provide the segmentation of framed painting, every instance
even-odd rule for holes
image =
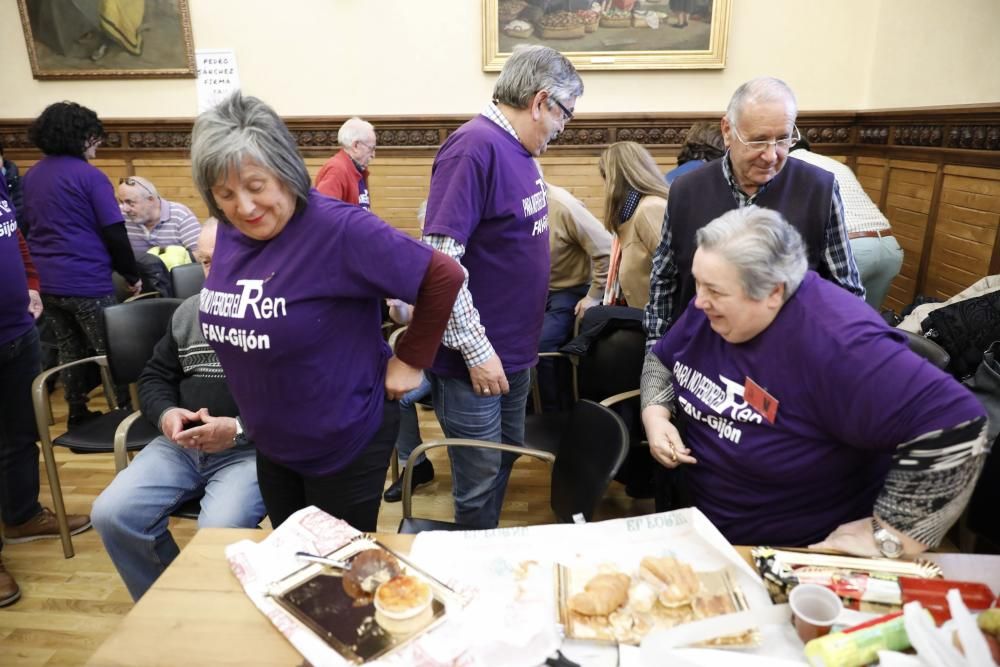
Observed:
[[[33,75],[35,79],[195,77],[196,72],[188,0],[17,0]]]
[[[724,68],[731,0],[484,0],[483,35],[483,59],[485,71],[499,71],[517,44],[543,44],[559,50],[580,70],[706,69]]]

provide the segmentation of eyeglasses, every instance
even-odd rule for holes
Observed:
[[[554,103],[558,106],[562,113],[564,117],[564,121],[568,122],[573,119],[574,115],[573,111],[568,109],[560,102],[554,97],[550,97]]]
[[[745,141],[740,135],[734,123],[731,127],[737,139],[745,146],[751,150],[757,152],[765,152],[770,146],[774,146],[776,151],[787,151],[802,138],[797,126],[793,126],[793,132],[792,136],[785,137],[771,140],[763,140]]]
[[[376,153],[377,146],[375,143],[369,144],[362,141],[358,141],[359,144],[363,146],[372,153]]]
[[[140,181],[132,177],[123,177],[119,179],[119,185],[124,184],[130,186],[136,186],[140,187],[148,193],[152,197],[156,196],[149,187],[145,185]]]

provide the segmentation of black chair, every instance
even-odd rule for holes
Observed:
[[[53,446],[63,446],[78,454],[114,452],[114,438],[117,427],[133,410],[118,406],[112,386],[128,384],[132,405],[139,405],[135,382],[151,356],[154,347],[167,330],[170,319],[180,300],[156,298],[116,305],[105,309],[103,316],[106,332],[107,353],[79,360],[49,369],[36,376],[32,385],[33,406],[54,507],[59,523],[64,554],[67,559],[74,555],[54,453]],[[105,393],[111,410],[70,430],[54,439],[49,436],[50,397],[45,384],[49,376],[68,367],[95,362],[101,369]],[[142,419],[129,435],[125,448],[131,452],[140,449],[159,434],[155,426]]]
[[[581,400],[573,408],[567,429],[563,434],[557,453],[534,447],[529,442],[523,447],[473,440],[449,439],[427,442],[418,447],[411,456],[419,456],[428,450],[440,447],[477,447],[530,456],[539,460],[552,463],[550,505],[558,520],[565,523],[574,522],[578,515],[587,520],[591,519],[609,484],[624,460],[628,450],[628,434],[620,417],[608,408],[590,400]],[[403,476],[402,518],[399,533],[416,533],[426,530],[469,530],[469,526],[447,522],[413,517],[411,491],[412,466],[407,466]]]
[[[939,345],[933,341],[921,335],[906,330],[900,329],[900,331],[906,335],[909,348],[916,354],[923,357],[939,369],[946,370],[951,360],[949,353]]]
[[[204,271],[200,263],[190,263],[176,266],[170,271],[171,281],[173,286],[174,296],[179,299],[185,299],[196,294],[200,293],[204,283],[205,277]]]

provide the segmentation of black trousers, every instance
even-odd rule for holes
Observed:
[[[313,505],[365,532],[375,532],[384,484],[391,455],[399,429],[399,402],[386,400],[381,426],[366,446],[347,467],[333,474],[321,476],[306,476],[268,459],[258,451],[257,458],[258,483],[270,521],[275,528],[285,521],[290,515],[302,508]]]

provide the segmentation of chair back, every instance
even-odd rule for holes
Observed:
[[[179,299],[185,299],[201,292],[205,278],[204,271],[200,263],[190,263],[176,266],[170,272],[171,279],[173,287],[174,296]]]
[[[926,359],[935,366],[942,370],[946,370],[951,360],[949,353],[939,345],[925,337],[907,330],[899,329],[906,335],[909,348],[916,354]]]
[[[170,320],[177,307],[182,303],[181,299],[156,298],[143,300],[112,306],[104,310],[108,366],[114,381],[121,384],[130,384],[136,382],[146,364],[151,357],[154,347],[167,331]]]
[[[590,400],[582,399],[576,403],[572,411],[569,424],[563,438],[553,467],[551,489],[551,507],[561,522],[572,522],[574,514],[581,514],[588,521],[592,518],[597,506],[628,453],[629,437],[623,420],[610,409]]]

